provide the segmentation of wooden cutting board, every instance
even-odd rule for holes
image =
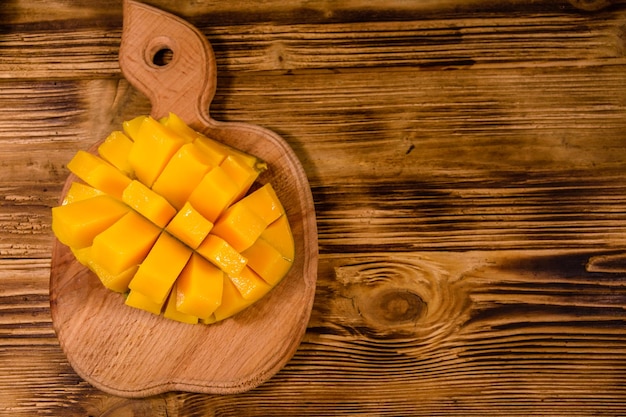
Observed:
[[[313,303],[317,273],[317,233],[313,201],[306,175],[293,151],[278,135],[255,125],[217,122],[207,112],[216,86],[216,67],[212,49],[202,34],[187,22],[154,8],[127,0],[124,4],[124,26],[119,61],[125,77],[152,101],[152,117],[160,118],[172,110],[193,127],[209,136],[259,157],[267,162],[269,169],[258,178],[261,183],[271,182],[284,206],[293,232],[296,250],[295,261],[288,275],[263,299],[230,319],[211,325],[191,325],[175,322],[125,305],[123,295],[105,289],[94,274],[77,262],[68,248],[56,241],[53,248],[50,283],[50,301],[54,329],[70,364],[81,377],[97,388],[119,396],[140,397],[175,390],[204,393],[237,393],[256,387],[280,370],[295,352],[305,332]],[[64,195],[75,177],[70,174],[63,190]]]

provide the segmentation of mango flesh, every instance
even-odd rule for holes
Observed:
[[[169,161],[151,188],[166,199],[175,207],[179,209],[184,205],[190,195],[204,176],[213,166],[209,160],[194,143],[189,143],[182,146]],[[184,181],[180,180],[184,177]]]
[[[80,150],[67,166],[81,180],[72,184],[61,205],[52,209],[53,230],[58,239],[69,247],[80,262],[90,268],[109,290],[126,294],[125,305],[181,322],[211,324],[228,318],[264,297],[288,272],[295,254],[294,243],[286,213],[271,184],[253,186],[266,165],[257,158],[215,141],[190,128],[176,114],[172,114],[158,121],[148,116],[139,116],[122,123],[122,130],[111,133],[98,148],[98,156]]]
[[[133,144],[132,140],[126,136],[122,131],[115,131],[110,134],[98,148],[99,155],[106,161],[117,168],[128,176],[133,176],[133,170],[128,160],[128,156]]]
[[[125,188],[131,181],[131,179],[112,165],[108,163],[101,158],[84,151],[78,151],[73,158],[67,165],[68,169],[89,185],[99,190],[116,198],[120,199]]]
[[[122,193],[122,201],[156,225],[160,228],[164,228],[174,216],[176,214],[176,210],[166,199],[137,180],[132,180]]]
[[[98,195],[93,197],[85,199],[69,204],[59,206],[52,209],[53,216],[52,229],[59,240],[64,244],[76,249],[80,249],[91,245],[95,237],[118,220],[129,211],[129,208],[122,204],[117,200],[107,195]]]
[[[222,295],[224,272],[198,254],[194,253],[177,280],[176,297],[176,309],[180,312],[206,320],[212,315],[215,310],[222,303]]]
[[[172,220],[167,225],[165,230],[176,237],[192,249],[196,249],[205,239],[213,227],[212,223],[201,215],[188,201],[176,214]]]
[[[128,285],[129,289],[139,292],[146,296],[155,303],[163,303],[167,297],[174,283],[185,266],[191,255],[191,249],[186,246],[181,242],[166,232],[162,232],[148,253],[146,257],[139,266],[136,273]]]
[[[133,266],[141,264],[152,248],[161,232],[158,227],[136,212],[131,210],[116,222],[95,237],[91,246],[91,261],[99,265],[110,274],[119,274]]]
[[[137,178],[148,187],[152,187],[152,185],[171,158],[187,140],[183,137],[176,134],[152,118],[149,117],[144,119],[138,128],[134,142],[128,154],[128,160],[134,171]]]

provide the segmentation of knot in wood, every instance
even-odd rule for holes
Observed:
[[[457,276],[451,276],[445,266],[433,261],[408,254],[395,254],[387,256],[370,256],[357,259],[352,262],[334,268],[338,286],[336,290],[339,296],[331,307],[335,316],[341,318],[343,326],[367,334],[373,338],[406,337],[415,338],[422,343],[441,339],[458,327],[460,321],[464,320],[466,308],[468,304],[466,288],[459,284]]]
[[[576,8],[585,11],[597,11],[611,5],[611,0],[569,0],[569,3]]]
[[[381,320],[390,323],[412,322],[418,319],[423,313],[427,306],[419,295],[407,289],[395,290],[382,291],[374,298],[370,304],[372,313],[377,315]]]

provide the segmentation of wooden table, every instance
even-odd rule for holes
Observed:
[[[68,172],[65,165],[77,150],[88,148],[131,115],[150,112],[149,102],[122,79],[117,61],[122,24],[121,0],[79,1],[10,0],[0,4],[0,348],[0,416],[307,416],[340,415],[411,416],[491,416],[626,416],[626,2],[609,0],[484,0],[311,2],[300,0],[237,1],[152,0],[148,3],[175,13],[198,27],[214,46],[218,68],[218,89],[210,114],[218,120],[253,122],[280,133],[296,151],[311,182],[319,229],[320,263],[316,297],[307,333],[294,358],[268,382],[247,393],[223,396],[174,392],[143,399],[118,398],[96,390],[78,377],[66,360],[51,325],[48,288],[51,250],[50,208],[55,205]]]

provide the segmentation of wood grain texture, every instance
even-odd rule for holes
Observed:
[[[302,1],[226,2],[153,0],[149,3],[182,15],[203,31],[213,45],[220,77],[210,113],[218,120],[251,122],[278,132],[295,150],[311,183],[317,214],[321,255],[315,303],[305,338],[293,359],[272,380],[245,394],[218,396],[176,392],[139,400],[125,400],[102,393],[81,380],[66,362],[51,326],[47,298],[51,244],[49,208],[56,203],[67,172],[64,165],[77,149],[87,149],[122,120],[122,115],[149,112],[149,102],[122,79],[116,63],[121,33],[121,1],[54,1],[48,8],[33,0],[13,0],[0,5],[0,165],[0,415],[134,416],[255,416],[279,415],[471,416],[622,416],[626,411],[626,306],[625,97],[624,24],[626,5],[621,1],[532,1],[308,2]]]

